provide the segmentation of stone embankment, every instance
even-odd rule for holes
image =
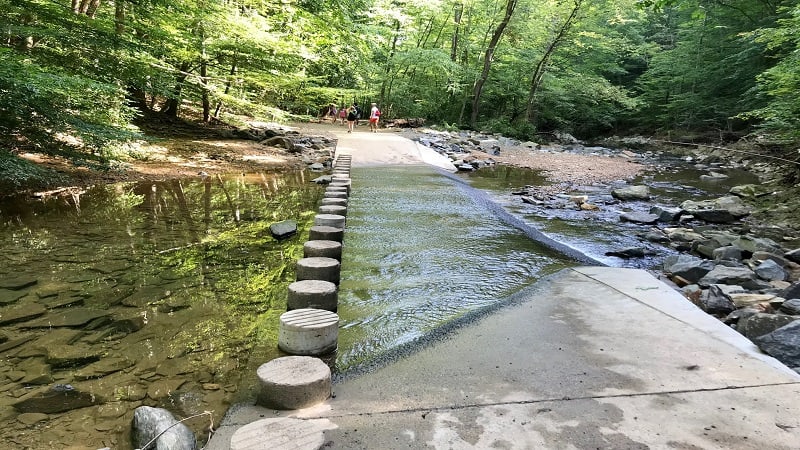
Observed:
[[[768,180],[769,175],[776,173],[767,164],[740,158],[726,160],[719,152],[681,156],[680,161],[692,163],[694,168],[705,171],[700,180],[725,180],[725,169],[747,169],[762,179],[763,183],[733,186],[725,196],[683,201],[678,205],[651,205],[648,211],[640,207],[656,200],[647,185],[611,183],[617,174],[625,174],[625,168],[614,171],[612,159],[626,158],[650,172],[670,169],[659,152],[585,146],[570,136],[559,136],[559,142],[546,145],[463,131],[449,132],[431,131],[415,135],[419,142],[450,157],[461,171],[471,171],[497,164],[508,154],[515,154],[515,161],[525,161],[524,153],[535,160],[538,155],[588,155],[596,157],[594,165],[600,169],[591,178],[592,186],[588,189],[585,177],[550,173],[550,179],[559,182],[546,186],[525,186],[515,191],[521,202],[536,206],[540,212],[564,208],[592,212],[615,206],[628,211],[619,214],[617,220],[641,226],[639,234],[642,245],[611,250],[606,255],[627,259],[671,253],[652,269],[659,271],[690,301],[750,339],[763,351],[800,372],[800,240],[793,229],[761,225],[751,217],[756,201],[774,193],[774,180]],[[635,201],[640,209],[625,206]],[[668,251],[662,252],[652,249],[660,247]],[[621,178],[631,178],[635,171]]]

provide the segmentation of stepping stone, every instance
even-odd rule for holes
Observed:
[[[307,280],[319,280],[328,281],[338,285],[340,280],[340,263],[335,259],[327,257],[309,257],[298,260],[296,267],[296,281]]]
[[[258,420],[240,428],[231,436],[230,450],[262,450],[266,448],[273,450],[318,450],[325,444],[324,430],[336,428],[328,419],[307,420],[290,418],[271,418]]]
[[[324,355],[333,351],[337,348],[339,315],[329,311],[318,309],[303,308],[290,311],[282,314],[280,318],[278,341],[278,347],[285,352],[292,355],[311,356]]]
[[[296,234],[298,229],[298,225],[296,221],[292,220],[284,220],[284,221],[271,224],[269,228],[271,233],[274,238],[280,240],[285,239],[292,236]]]
[[[337,215],[346,216],[347,212],[347,206],[331,205],[322,205],[319,209],[320,214],[330,214]]]
[[[300,409],[316,405],[325,401],[331,396],[331,371],[327,364],[317,358],[306,356],[289,356],[274,359],[260,366],[257,370],[257,375],[259,383],[259,391],[256,402],[259,405],[274,409],[285,410]]]
[[[323,226],[312,226],[310,230],[309,237],[310,240],[330,240],[339,242],[343,241],[343,230],[342,228],[327,226]]]
[[[342,245],[340,242],[329,240],[309,240],[304,245],[304,257],[324,257],[336,259],[337,261],[341,261],[342,253]]]
[[[288,288],[287,310],[306,308],[321,309],[336,312],[338,307],[338,294],[336,285],[328,281],[316,280],[302,280],[290,284]]]
[[[343,198],[323,198],[321,201],[321,205],[328,205],[347,206],[348,202],[348,200]]]
[[[314,225],[330,226],[332,227],[344,229],[345,227],[345,216],[334,214],[317,214],[314,219]]]
[[[346,192],[332,191],[327,191],[323,193],[323,198],[345,198],[345,200],[348,196],[348,193]]]

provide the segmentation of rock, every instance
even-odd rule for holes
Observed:
[[[291,139],[281,136],[275,136],[264,140],[260,142],[263,145],[281,148],[283,148],[291,152],[295,150],[295,145]]]
[[[65,344],[54,345],[46,349],[46,362],[56,368],[66,368],[77,367],[95,362],[100,360],[103,354],[103,349],[95,347],[91,347],[81,342],[74,345],[63,345]]]
[[[332,175],[324,175],[311,180],[311,182],[313,182],[317,184],[330,184],[332,180]]]
[[[750,208],[743,204],[739,198],[734,196],[727,196],[716,199],[697,202],[690,200],[685,201],[681,204],[681,208],[685,214],[689,214],[707,222],[718,223],[732,223],[742,217],[749,215],[751,211]]]
[[[664,259],[663,266],[664,272],[675,276],[679,276],[687,280],[692,283],[696,282],[713,270],[715,266],[712,262],[688,255],[672,255]]]
[[[712,171],[707,174],[702,175],[699,177],[701,180],[708,181],[715,181],[728,179],[729,177],[728,175],[717,172]]]
[[[742,257],[742,253],[740,249],[736,247],[731,245],[726,245],[728,246],[719,247],[713,250],[712,255],[713,259],[719,261],[725,260],[730,261],[741,261]]]
[[[744,307],[736,310],[732,312],[727,316],[723,320],[724,323],[730,325],[737,324],[741,321],[747,317],[757,314],[762,313],[760,309],[749,307]],[[736,328],[738,329],[738,325]]]
[[[620,220],[626,222],[638,223],[645,224],[655,224],[659,219],[659,217],[653,214],[646,213],[640,212],[628,212],[620,215]]]
[[[23,291],[18,291],[6,289],[0,289],[0,305],[6,305],[17,302],[20,299],[28,295],[28,293]]]
[[[39,422],[47,420],[50,417],[46,414],[40,413],[24,413],[17,416],[17,420],[21,423],[25,425],[32,425]]]
[[[722,316],[726,316],[735,310],[736,310],[736,306],[727,294],[718,286],[714,285],[709,287],[707,295],[701,299],[701,308],[709,314]]]
[[[650,213],[658,216],[658,220],[661,222],[672,222],[677,221],[682,211],[680,208],[658,206],[654,206],[650,208]]]
[[[106,310],[101,310],[85,308],[69,308],[71,309],[60,311],[55,311],[43,317],[31,322],[24,324],[21,328],[47,328],[70,327],[78,327],[83,326],[99,318],[108,318],[110,312]]]
[[[673,241],[690,242],[704,240],[705,238],[704,236],[691,230],[684,228],[667,228],[663,230],[669,238]]]
[[[753,339],[762,351],[774,357],[790,368],[800,367],[800,320],[794,320],[794,321],[767,334]]]
[[[325,170],[326,168],[323,164],[319,163],[313,163],[308,166],[309,170],[311,170],[313,172],[317,172]]]
[[[39,282],[37,279],[18,277],[7,277],[3,276],[5,277],[0,277],[0,289],[21,290],[35,285]]]
[[[729,191],[730,194],[735,195],[739,197],[746,198],[755,198],[770,194],[770,190],[766,188],[761,185],[749,184],[747,185],[741,185],[732,187]]]
[[[654,252],[644,248],[640,247],[628,247],[620,250],[610,251],[605,253],[606,256],[613,256],[626,259],[631,258],[641,258],[646,256],[650,256],[655,254]]]
[[[784,256],[786,259],[795,263],[800,263],[800,248],[790,251],[785,253]]]
[[[284,221],[271,224],[270,227],[270,232],[274,238],[280,240],[289,238],[297,233],[297,222],[293,220],[284,220]]]
[[[0,309],[0,326],[5,325],[28,321],[43,315],[47,312],[47,309],[42,305],[35,303],[29,303],[13,307]]]
[[[95,393],[90,393],[81,391],[68,384],[57,384],[47,388],[41,388],[23,396],[11,405],[17,410],[24,413],[31,412],[50,414],[63,412],[104,403],[103,399]]]
[[[645,234],[644,238],[648,241],[658,243],[666,243],[670,241],[669,237],[659,230],[651,231]]]
[[[109,358],[105,358],[80,369],[74,375],[76,380],[85,380],[97,378],[101,378],[108,375],[125,369],[134,365],[134,363],[126,358],[118,357],[113,357]]]
[[[754,272],[745,267],[729,267],[718,265],[709,272],[698,281],[698,284],[705,287],[716,284],[741,285],[745,287],[751,282],[755,280],[756,276]]]
[[[768,294],[746,293],[729,293],[729,298],[733,301],[737,308],[739,308],[761,304],[768,304],[777,297],[774,295]]]
[[[638,185],[634,186],[630,186],[614,189],[611,191],[611,195],[615,198],[625,201],[632,200],[649,200],[650,196],[649,187],[642,185]]]
[[[785,315],[759,313],[750,316],[741,320],[737,326],[737,330],[749,339],[753,340],[758,337],[772,332],[798,319],[797,317]]]
[[[782,312],[792,315],[800,315],[800,299],[794,298],[785,301],[782,303],[779,309]]]
[[[754,270],[754,271],[758,277],[764,280],[771,281],[775,280],[784,281],[788,278],[788,273],[777,263],[774,260],[768,259],[759,264]]]
[[[782,251],[781,247],[773,240],[766,238],[758,238],[750,236],[739,236],[732,244],[739,248],[747,255],[751,255],[759,251],[763,251],[767,252],[780,254]]]
[[[155,439],[155,446],[147,448],[158,450],[195,450],[197,447],[195,435],[185,424],[178,422],[170,412],[164,409],[141,406],[134,410],[133,427],[132,431],[133,443],[136,448],[144,448],[146,444]]]

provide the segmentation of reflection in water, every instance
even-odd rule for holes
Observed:
[[[556,255],[528,238],[520,231],[502,222],[469,196],[470,190],[426,167],[397,167],[353,168],[354,187],[348,215],[339,310],[342,322],[337,367],[341,371],[351,370],[401,345],[414,341],[435,328],[477,309],[497,303],[537,279],[574,263]]]
[[[180,418],[212,409],[217,424],[242,383],[240,376],[254,372],[253,366],[280,355],[276,349],[277,318],[284,311],[287,285],[294,280],[294,263],[299,258],[322,190],[301,172],[280,175],[273,174],[103,186],[61,197],[35,201],[20,197],[4,199],[0,204],[0,244],[5,262],[0,267],[0,404],[1,439],[15,448],[61,448],[78,443],[90,447],[130,448],[128,433],[133,409],[141,404],[166,407]],[[300,233],[294,238],[279,243],[270,236],[269,224],[286,219],[297,220]],[[70,385],[75,399],[42,401],[30,398],[56,384]],[[20,422],[10,404],[20,411],[49,414]],[[210,422],[206,416],[188,425],[200,432]]]

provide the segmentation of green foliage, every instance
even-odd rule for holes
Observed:
[[[43,186],[48,182],[54,179],[58,179],[59,175],[43,168],[31,162],[21,158],[5,150],[0,149],[0,192],[4,193],[16,191],[24,187],[32,187]]]

